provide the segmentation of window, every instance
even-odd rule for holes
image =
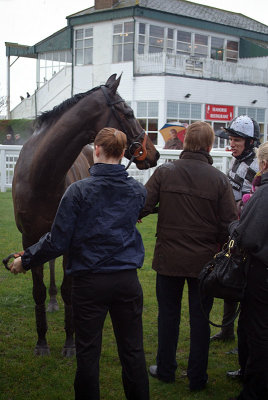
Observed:
[[[201,104],[197,103],[185,103],[171,102],[167,102],[167,122],[170,122],[176,120],[180,121],[180,122],[189,124],[197,120],[201,120]]]
[[[172,29],[168,28],[167,33],[167,52],[169,53],[173,53],[174,49],[174,29]]]
[[[233,62],[237,62],[238,56],[238,42],[232,41],[227,40],[226,60],[226,61]]]
[[[148,134],[148,135],[154,144],[157,144],[158,126],[158,102],[137,102],[137,118],[142,127]]]
[[[113,38],[113,62],[131,61],[133,58],[133,49],[134,27],[134,22],[125,22],[118,24],[114,25]]]
[[[265,109],[259,108],[247,107],[249,108],[243,107],[238,107],[238,115],[247,115],[257,121],[260,127],[261,137],[261,142],[263,142],[264,138],[264,131],[265,113]]]
[[[146,35],[145,37],[146,29],[145,30],[146,26],[144,23],[139,23],[139,30],[138,47],[138,54],[144,54],[145,50],[145,41]]]
[[[177,54],[190,54],[191,52],[191,34],[190,32],[182,31],[177,31]]]
[[[43,83],[47,81],[52,78],[52,76],[59,72],[62,69],[66,66],[71,64],[72,61],[71,56],[71,51],[57,51],[59,52],[55,52],[39,53],[38,57],[40,61],[40,76],[41,82],[39,83]]]
[[[200,57],[207,57],[208,55],[208,36],[197,34],[195,34],[194,37],[194,50],[193,55]]]
[[[151,25],[149,27],[149,53],[158,53],[163,51],[164,47],[164,28],[159,26]]]
[[[84,29],[79,29],[75,30],[75,65],[88,65],[93,63],[93,28],[82,28]]]
[[[217,60],[223,60],[224,50],[224,40],[223,38],[213,37],[211,39],[211,58]]]

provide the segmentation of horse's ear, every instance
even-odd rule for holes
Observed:
[[[111,89],[113,93],[116,93],[118,86],[119,86],[122,74],[122,72],[117,80],[116,78],[116,74],[111,75],[108,80],[107,79],[106,86],[107,86]]]

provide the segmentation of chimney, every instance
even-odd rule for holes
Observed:
[[[112,8],[117,2],[118,4],[118,0],[95,0],[95,10],[99,10]]]

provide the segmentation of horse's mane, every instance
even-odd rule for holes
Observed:
[[[101,87],[99,86],[88,91],[83,93],[79,93],[68,99],[67,99],[60,104],[54,107],[52,110],[46,111],[42,113],[38,116],[37,117],[34,123],[34,127],[35,129],[40,128],[41,125],[45,122],[49,123],[50,122],[56,118],[59,118],[60,116],[74,105],[76,104],[82,99],[93,92],[99,89]]]

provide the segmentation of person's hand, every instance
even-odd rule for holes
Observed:
[[[142,219],[138,219],[137,222],[138,223],[142,223]]]
[[[10,268],[11,273],[15,274],[15,275],[19,273],[23,273],[25,274],[26,272],[23,267],[22,264],[21,257],[17,257],[11,265]]]

